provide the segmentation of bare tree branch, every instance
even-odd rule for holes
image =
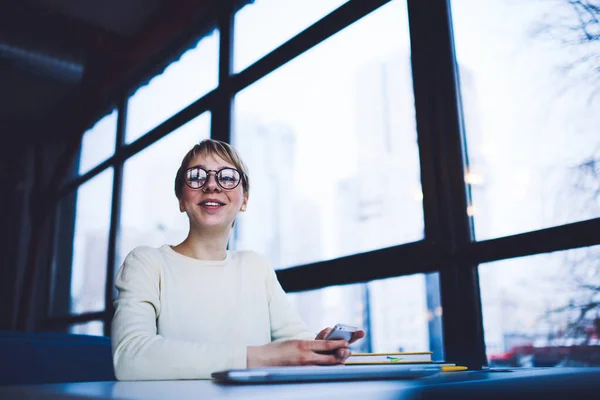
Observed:
[[[578,91],[579,96],[586,90],[588,104],[592,104],[596,96],[600,95],[600,0],[554,0],[545,4],[552,4],[532,31],[534,36],[556,43],[567,51],[561,56],[565,61],[557,71],[576,80],[569,80],[565,85],[565,90],[571,90],[578,85],[586,85],[584,91]],[[550,325],[558,323],[565,328],[564,335],[575,337],[585,337],[590,324],[600,327],[600,251],[599,246],[583,249],[572,250],[565,253],[564,263],[566,267],[560,279],[566,285],[569,301],[565,306],[550,308],[544,317]],[[591,154],[566,171],[565,190],[560,195],[569,195],[569,205],[576,214],[571,216],[576,219],[589,218],[600,215],[600,147],[592,150]]]
[[[599,24],[598,14],[600,16],[600,7],[590,3],[589,1],[573,0],[568,0],[577,15],[577,17],[579,24],[574,28],[584,34],[583,41],[594,41],[600,39],[600,33],[596,33],[590,32],[590,28],[596,28]]]
[[[574,51],[570,51],[570,56],[575,58],[571,60],[567,60],[560,70],[567,75],[577,76],[582,83],[587,83],[589,92],[588,102],[592,103],[596,96],[600,94],[600,0],[559,0],[550,2],[547,4],[556,4],[543,16],[541,21],[531,31],[534,37],[541,37],[557,43]]]

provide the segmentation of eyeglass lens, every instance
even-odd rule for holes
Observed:
[[[240,175],[237,170],[230,168],[224,168],[216,172],[216,180],[219,185],[220,186],[225,189],[233,189],[240,183]],[[188,170],[186,174],[186,183],[193,188],[200,188],[204,186],[208,179],[207,171],[201,168],[197,167]]]

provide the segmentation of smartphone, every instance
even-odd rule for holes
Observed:
[[[338,323],[332,329],[325,339],[326,340],[344,340],[348,341],[351,339],[352,335],[358,328],[344,324]]]

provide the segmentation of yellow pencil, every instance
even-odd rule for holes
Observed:
[[[463,371],[468,369],[468,368],[464,366],[442,366],[441,369],[442,372],[446,372]]]

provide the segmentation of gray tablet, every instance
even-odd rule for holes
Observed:
[[[413,379],[435,374],[441,372],[441,367],[433,365],[422,366],[414,365],[397,365],[390,365],[316,366],[300,366],[237,369],[215,372],[211,375],[216,381],[235,383],[255,383],[317,381],[364,380],[399,379]]]

